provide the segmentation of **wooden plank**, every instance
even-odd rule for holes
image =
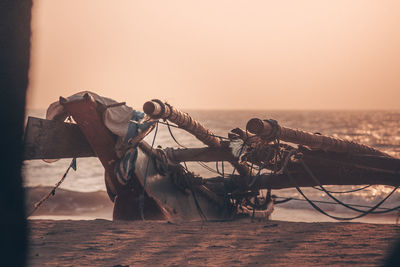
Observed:
[[[55,159],[62,158],[85,157],[92,157],[96,156],[83,134],[78,125],[64,122],[42,119],[33,117],[29,117],[25,131],[24,141],[25,145],[24,160],[41,159]]]

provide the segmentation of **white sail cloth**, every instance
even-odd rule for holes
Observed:
[[[135,112],[135,110],[130,107],[125,105],[118,106],[106,109],[103,115],[103,120],[105,125],[111,132],[120,137],[125,138],[129,127],[130,121]],[[52,120],[53,119],[58,119],[63,120],[68,116],[62,105],[58,101],[53,103],[48,107],[46,115],[46,119]],[[107,106],[113,104],[119,103],[112,99],[98,95],[98,94],[88,91],[83,91],[75,94],[67,98],[68,101],[78,100],[83,99],[83,96],[87,93],[91,95],[96,101]]]
[[[121,184],[127,184],[129,180],[132,176],[134,171],[138,152],[136,146],[131,147],[129,140],[139,134],[139,131],[144,130],[151,126],[154,122],[147,122],[140,125],[140,121],[144,118],[144,112],[137,111],[126,105],[120,105],[109,108],[107,108],[103,114],[103,120],[106,127],[114,134],[118,136],[118,139],[114,148],[118,157],[120,158],[115,167],[115,173],[118,179]],[[64,121],[68,115],[63,106],[58,101],[51,104],[47,110],[46,119],[53,120],[60,120]],[[89,94],[91,96],[98,102],[106,106],[119,103],[116,101],[109,98],[100,96],[92,92],[86,91],[82,91],[67,98],[68,101],[73,101],[82,100],[85,94]]]

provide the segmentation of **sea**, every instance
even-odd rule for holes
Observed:
[[[244,129],[248,120],[252,118],[274,119],[282,126],[314,132],[335,137],[339,137],[368,145],[387,153],[392,156],[400,158],[400,110],[386,111],[373,110],[367,111],[356,111],[334,110],[325,111],[311,110],[185,110],[194,118],[218,135],[226,137],[230,130],[239,127]],[[104,174],[104,169],[97,158],[77,158],[77,171],[70,171],[65,180],[55,194],[51,197],[28,218],[33,219],[68,219],[72,220],[89,219],[112,219],[112,204],[105,193]],[[25,161],[23,167],[23,181],[26,193],[28,215],[33,204],[49,191],[60,180],[70,163],[72,159],[61,159],[52,163],[47,163],[41,160],[33,160]],[[320,213],[310,206],[295,189],[286,189],[282,190],[273,190],[272,194],[283,198],[290,197],[294,200],[275,206],[272,216],[273,220],[308,222],[339,222]],[[359,209],[367,209],[382,200],[394,188],[387,186],[376,185],[353,193],[334,195],[344,203],[366,206]],[[159,128],[155,137],[153,132],[146,137],[146,141],[162,148],[171,147],[178,147],[165,125],[159,124]],[[396,224],[400,219],[400,212],[395,211],[381,215],[371,214],[350,222]],[[328,203],[315,203],[322,209],[331,215],[345,217],[353,217],[358,214],[339,205]],[[180,144],[186,147],[203,147],[203,145],[191,135],[180,129],[172,128],[173,135]],[[216,163],[207,163],[208,169],[197,163],[190,163],[187,168],[205,178],[215,177]],[[312,188],[305,188],[304,192],[310,200],[333,202],[325,193]],[[400,188],[382,206],[388,208],[400,206]],[[27,116],[45,118],[45,110],[27,110]],[[356,189],[361,186],[327,186],[329,190],[342,191]],[[225,173],[230,172],[229,164],[225,164]]]

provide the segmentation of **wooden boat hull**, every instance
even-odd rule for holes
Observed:
[[[274,200],[270,190],[304,186],[373,184],[392,185],[398,187],[400,161],[370,147],[352,142],[291,129],[278,126],[277,121],[253,119],[254,125],[263,128],[259,136],[250,134],[238,128],[233,130],[226,141],[214,134],[188,115],[159,100],[153,100],[145,103],[143,110],[154,120],[165,119],[175,123],[181,128],[192,134],[209,147],[180,150],[168,148],[164,150],[154,149],[141,140],[155,125],[150,121],[140,124],[144,114],[135,111],[121,103],[87,92],[81,92],[50,106],[49,118],[64,118],[71,115],[76,122],[78,127],[61,123],[36,120],[32,125],[28,123],[26,138],[27,158],[97,156],[105,168],[105,182],[110,198],[114,203],[113,218],[117,220],[162,219],[176,220],[223,219],[231,218],[238,210],[248,211],[263,210],[266,217],[272,212]],[[229,161],[240,174],[227,177],[218,176],[214,178],[204,179],[195,176],[178,163],[184,161]],[[299,143],[297,148],[287,144],[271,144],[271,137]],[[270,171],[256,175],[253,171],[253,164]],[[267,189],[266,197],[260,194],[260,189]],[[246,152],[239,157],[246,144]],[[53,146],[60,138],[64,141]],[[121,106],[121,109],[107,109]],[[254,142],[248,143],[249,137]]]
[[[117,179],[114,170],[119,159],[114,150],[116,137],[104,126],[101,114],[102,107],[90,96],[81,100],[68,102],[63,100],[62,104],[69,115],[73,117],[79,127],[59,121],[52,121],[35,118],[30,118],[26,129],[25,138],[26,146],[25,159],[76,157],[97,156],[105,169],[105,184],[111,200],[114,202],[113,220],[134,220],[143,219],[140,210],[141,200],[144,192],[143,213],[145,219],[198,220],[202,218],[202,213],[208,219],[223,219],[229,217],[229,209],[217,205],[201,193],[195,193],[181,189],[173,183],[173,179],[167,174],[161,174],[157,169],[155,160],[138,147],[138,155],[135,165],[135,172],[129,185],[123,184]],[[55,145],[58,140],[64,140],[61,145]]]

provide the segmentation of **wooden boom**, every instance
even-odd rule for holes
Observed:
[[[270,141],[277,138],[283,141],[304,145],[314,149],[342,153],[365,154],[385,156],[389,156],[387,154],[368,146],[350,141],[311,133],[299,130],[295,130],[287,127],[282,127],[270,120],[262,120],[254,117],[253,119],[249,120],[246,127],[248,131],[262,138],[262,139]]]

